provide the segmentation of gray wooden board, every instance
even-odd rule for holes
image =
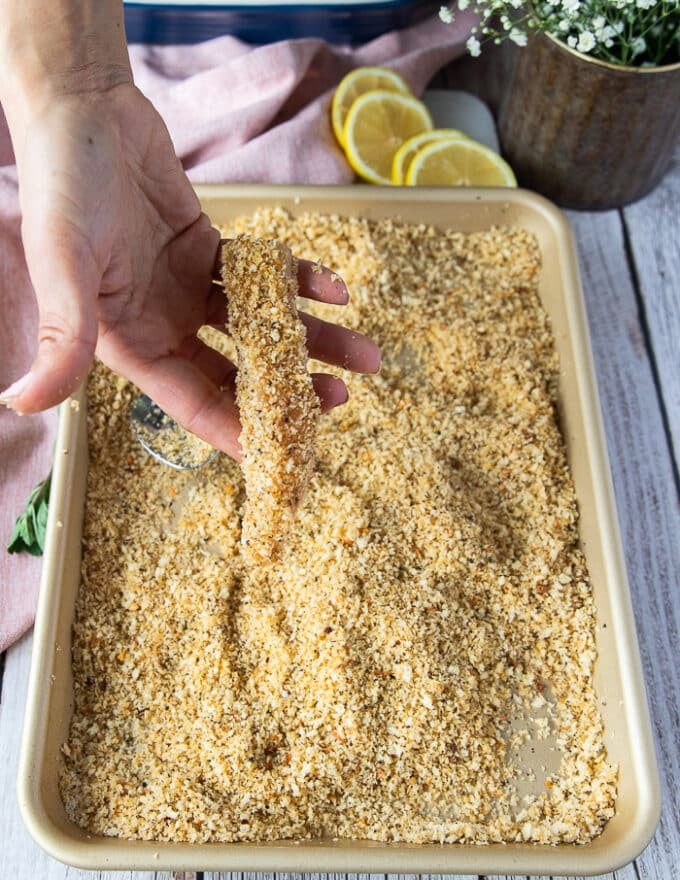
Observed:
[[[680,707],[680,668],[676,659],[680,632],[680,505],[652,371],[640,324],[630,269],[625,259],[622,223],[618,211],[599,214],[569,214],[578,236],[582,274],[620,524],[661,771],[664,805],[655,845],[644,852],[637,861],[641,876],[662,880],[677,876],[680,871],[680,802],[678,786],[680,779],[680,756],[678,746]]]
[[[662,184],[647,197],[624,209],[623,214],[625,226],[636,269],[635,280],[639,290],[645,325],[650,337],[656,371],[661,392],[676,465],[680,462],[680,249],[678,245],[680,237],[680,143],[678,143],[672,167]]]
[[[525,875],[509,875],[508,877],[496,875],[484,875],[484,880],[531,880]]]
[[[674,479],[671,449],[677,454],[680,441],[680,372],[678,368],[680,257],[680,232],[676,206],[680,197],[680,165],[677,161],[672,173],[650,197],[624,211],[599,214],[568,214],[576,232],[621,528],[662,775],[664,806],[661,823],[653,841],[635,863],[602,880],[672,880],[680,875],[680,748],[680,672],[677,664],[680,624],[680,503]],[[29,664],[30,636],[7,652],[0,705],[0,786],[5,795],[0,801],[0,880],[126,880],[172,880],[166,872],[120,873],[76,871],[51,860],[31,841],[19,817],[14,794],[18,749]],[[204,874],[207,880],[301,880],[300,875],[225,874]],[[340,880],[340,875],[315,875],[321,880]],[[347,880],[370,880],[366,875],[353,875]],[[195,880],[190,872],[181,880]]]
[[[638,876],[634,862],[615,872],[612,876],[615,880],[638,880]],[[554,880],[560,880],[560,878],[554,878]]]

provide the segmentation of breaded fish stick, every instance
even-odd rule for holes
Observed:
[[[257,240],[241,236],[222,245],[222,278],[228,298],[229,330],[236,347],[238,366],[236,389],[242,427],[243,469],[246,491],[241,540],[243,556],[249,564],[257,564],[276,557],[277,549],[290,528],[296,509],[304,494],[313,470],[316,431],[320,408],[307,366],[306,333],[296,309],[297,283],[297,265],[288,248],[278,241]]]

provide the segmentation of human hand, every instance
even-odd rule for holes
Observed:
[[[85,377],[95,354],[108,366],[131,380],[179,423],[230,455],[238,456],[239,420],[234,398],[235,366],[198,339],[200,326],[225,322],[225,293],[212,283],[219,240],[183,171],[162,120],[149,101],[128,81],[105,90],[62,95],[26,124],[22,137],[15,140],[23,221],[22,232],[26,258],[38,302],[40,322],[38,350],[30,372],[3,393],[1,399],[20,413],[40,411],[65,399]],[[365,373],[377,370],[381,359],[377,346],[361,335],[305,315],[311,357]],[[328,271],[313,272],[311,264],[300,261],[299,274],[302,295],[339,305],[347,301],[347,288]],[[341,380],[322,373],[313,380],[325,410],[346,400],[346,390]]]

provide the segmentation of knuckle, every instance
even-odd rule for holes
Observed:
[[[84,348],[94,348],[96,341],[90,335],[75,327],[64,317],[53,312],[44,315],[40,322],[38,334],[39,345],[72,346],[80,346]]]

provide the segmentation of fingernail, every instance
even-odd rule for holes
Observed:
[[[31,377],[30,371],[18,379],[0,394],[0,402],[9,406],[16,398],[18,398],[29,385]]]

